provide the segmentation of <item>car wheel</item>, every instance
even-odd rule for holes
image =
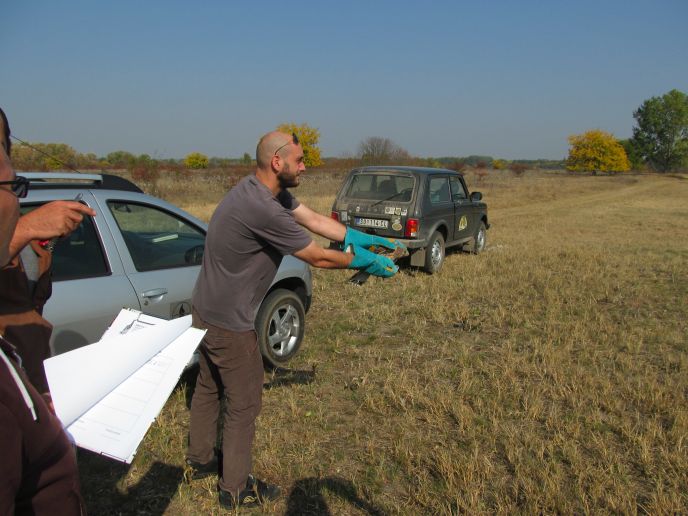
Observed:
[[[484,250],[486,243],[486,228],[485,223],[481,221],[471,243],[470,250],[473,254],[480,254]]]
[[[256,326],[259,348],[262,355],[269,366],[277,367],[289,361],[298,351],[303,338],[305,327],[305,312],[303,304],[299,296],[289,289],[276,289],[265,298],[258,312],[256,319]]]
[[[443,264],[445,257],[445,242],[441,232],[435,231],[432,235],[430,240],[426,249],[425,264],[424,269],[430,274],[438,273]]]

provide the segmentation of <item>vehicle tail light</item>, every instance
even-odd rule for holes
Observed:
[[[338,212],[334,211],[332,211],[331,214],[331,218],[335,220],[335,221],[339,221],[339,216]]]
[[[412,218],[408,218],[406,222],[405,231],[404,236],[408,238],[414,238],[418,236],[419,220]]]

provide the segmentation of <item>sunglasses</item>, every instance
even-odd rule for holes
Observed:
[[[25,198],[28,193],[30,182],[28,179],[22,176],[17,176],[14,181],[1,181],[0,185],[11,185],[11,191],[19,198]]]
[[[280,150],[286,146],[291,143],[292,143],[298,146],[299,142],[298,138],[295,133],[292,133],[292,140],[287,142],[279,147],[275,150],[273,155],[277,155],[277,154]]]

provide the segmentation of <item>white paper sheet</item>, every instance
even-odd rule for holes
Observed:
[[[130,463],[140,442],[164,404],[205,332],[191,327],[191,316],[167,321],[147,316],[131,310],[123,310],[99,342],[46,360],[44,364],[56,412],[67,432],[78,446]]]

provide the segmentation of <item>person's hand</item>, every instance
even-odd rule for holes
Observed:
[[[347,227],[344,243],[344,249],[347,249],[350,245],[357,246],[367,249],[371,247],[384,247],[387,249],[394,250],[400,247],[405,248],[404,244],[403,244],[397,240],[392,240],[374,235],[364,233],[354,229]]]
[[[386,278],[392,276],[398,272],[398,268],[391,259],[383,255],[373,253],[362,247],[353,246],[353,259],[349,266],[350,269],[360,269],[372,275]]]
[[[54,201],[45,204],[20,217],[15,232],[18,239],[28,242],[32,240],[45,240],[68,235],[78,227],[85,215],[95,216],[95,210],[77,201]]]

